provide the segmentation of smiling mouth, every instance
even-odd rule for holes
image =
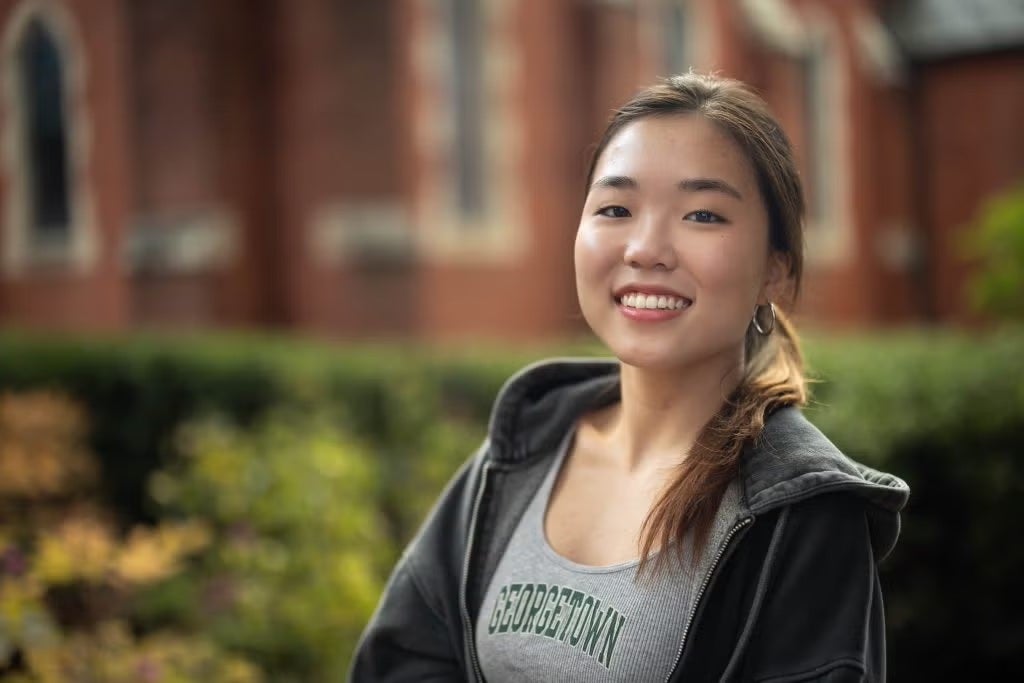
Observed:
[[[669,295],[634,293],[629,293],[615,299],[617,303],[627,308],[638,310],[661,310],[668,311],[681,310],[689,307],[693,302],[688,298]]]

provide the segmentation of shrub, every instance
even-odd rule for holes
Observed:
[[[170,633],[160,633],[139,638],[133,635],[125,623],[118,621],[100,623],[92,634],[74,633],[57,647],[32,649],[26,658],[33,675],[3,680],[39,683],[67,683],[100,681],[104,683],[164,683],[214,681],[221,683],[259,683],[265,679],[253,665],[237,657],[227,656],[209,640]]]
[[[182,458],[152,476],[151,493],[171,515],[201,520],[214,528],[214,541],[210,550],[184,580],[151,593],[144,613],[151,620],[189,623],[202,629],[230,650],[243,652],[275,681],[331,681],[344,679],[352,644],[372,613],[394,550],[385,534],[377,502],[380,461],[338,428],[326,414],[281,409],[270,413],[246,431],[219,419],[208,418],[188,425],[179,434]]]
[[[134,618],[148,629],[177,627],[212,634],[219,648],[239,647],[279,680],[341,671],[389,567],[448,477],[480,442],[493,395],[512,371],[544,352],[441,354],[401,347],[331,349],[313,344],[246,338],[175,340],[67,341],[0,335],[0,387],[60,387],[88,406],[93,450],[103,456],[98,480],[123,520],[208,520],[211,548],[142,596]],[[1024,670],[1024,636],[1016,587],[1024,553],[1014,542],[1024,491],[1019,435],[1024,432],[1024,330],[1007,329],[980,336],[930,330],[858,337],[810,337],[806,351],[818,382],[808,416],[850,456],[904,477],[913,489],[899,546],[882,568],[889,628],[889,667],[893,680],[975,679]],[[361,566],[346,588],[337,577],[314,575],[335,562],[315,562],[312,537],[291,530],[308,523],[330,557],[346,554]],[[352,615],[304,613],[326,587],[351,594]],[[330,514],[352,519],[350,529],[318,526],[315,509],[295,494],[307,486]],[[330,479],[314,484],[320,456],[352,468],[352,485]],[[289,595],[303,582],[311,584],[293,600],[272,600]],[[147,497],[145,482],[151,479],[155,501]],[[271,628],[280,625],[281,639],[275,642]]]
[[[208,544],[206,525],[194,522],[166,522],[156,526],[133,526],[127,534],[120,533],[96,498],[96,460],[84,445],[87,421],[80,407],[56,393],[0,394],[0,598],[0,680],[66,683],[192,680],[221,680],[239,683],[260,683],[260,673],[243,659],[226,653],[203,637],[170,631],[140,635],[128,628],[133,600],[139,590],[178,575],[185,561]]]
[[[966,235],[964,246],[967,255],[978,259],[980,268],[969,283],[969,292],[974,308],[998,319],[1024,321],[1024,213],[1024,183],[989,200],[984,206],[976,223]]]

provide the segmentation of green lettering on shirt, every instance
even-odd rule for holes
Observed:
[[[577,610],[583,600],[584,594],[577,590],[573,590],[569,602],[570,609],[568,615],[564,621],[564,626],[558,639],[562,642],[565,642],[567,634],[569,634],[573,619],[577,612]]]
[[[507,595],[508,586],[503,586],[500,590],[495,602],[491,617],[488,626],[488,633],[493,635],[502,616],[504,605]]]
[[[522,588],[517,604],[515,615],[511,623],[511,630],[514,634],[520,632],[525,617],[531,602],[535,588],[534,584],[525,584]]]
[[[513,583],[501,587],[496,595],[487,630],[492,635],[509,633],[524,636],[541,636],[579,650],[595,660],[606,669],[610,669],[617,643],[626,623],[626,618],[611,605],[602,605],[601,599],[570,587],[537,583]]]
[[[584,639],[583,648],[589,655],[593,656],[595,648],[606,625],[610,616],[615,610],[609,605],[604,612],[600,612],[600,604],[597,600],[594,607],[590,624],[588,628]]]
[[[523,627],[524,632],[533,632],[535,620],[541,609],[545,603],[547,588],[546,584],[542,583],[535,584],[535,593],[526,622]]]
[[[612,618],[611,622],[606,632],[604,643],[601,648],[601,652],[598,658],[599,663],[603,664],[606,668],[610,668],[612,654],[620,632],[625,621],[625,617],[616,612]]]
[[[508,598],[504,608],[504,613],[499,625],[498,632],[503,633],[507,632],[509,627],[509,623],[514,615],[517,601],[523,584],[516,583],[509,586]]]

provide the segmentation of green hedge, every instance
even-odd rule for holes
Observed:
[[[824,383],[817,387],[815,404],[807,415],[850,455],[892,471],[907,480],[912,490],[898,547],[882,568],[890,642],[892,680],[1003,680],[1024,672],[1024,594],[1018,586],[1024,563],[1017,525],[1024,515],[1024,342],[1020,330],[976,338],[964,335],[919,333],[812,345],[810,356]]]
[[[889,662],[893,680],[969,679],[1024,669],[1024,624],[1016,579],[1024,565],[1024,551],[1016,542],[1024,490],[1024,462],[1018,440],[1024,432],[1024,331],[1008,330],[980,336],[934,331],[851,338],[813,337],[806,346],[816,384],[808,414],[847,454],[905,477],[913,489],[899,546],[883,567],[889,625]],[[127,519],[153,519],[167,512],[147,495],[147,481],[157,468],[173,468],[180,457],[174,437],[182,426],[212,412],[243,429],[258,430],[283,405],[295,413],[326,414],[372,454],[378,485],[373,493],[383,525],[384,568],[409,536],[444,481],[482,437],[490,400],[508,374],[546,351],[443,353],[409,347],[335,348],[283,339],[223,336],[168,339],[91,340],[0,334],[0,389],[51,387],[66,391],[89,407],[93,426],[92,448],[102,457],[109,499]]]

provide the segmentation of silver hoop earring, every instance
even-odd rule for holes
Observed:
[[[776,314],[774,304],[769,302],[768,306],[771,316],[769,325],[765,329],[761,324],[759,320],[759,312],[763,306],[756,306],[752,321],[756,331],[763,336],[767,336],[771,334],[774,329],[776,322]]]

